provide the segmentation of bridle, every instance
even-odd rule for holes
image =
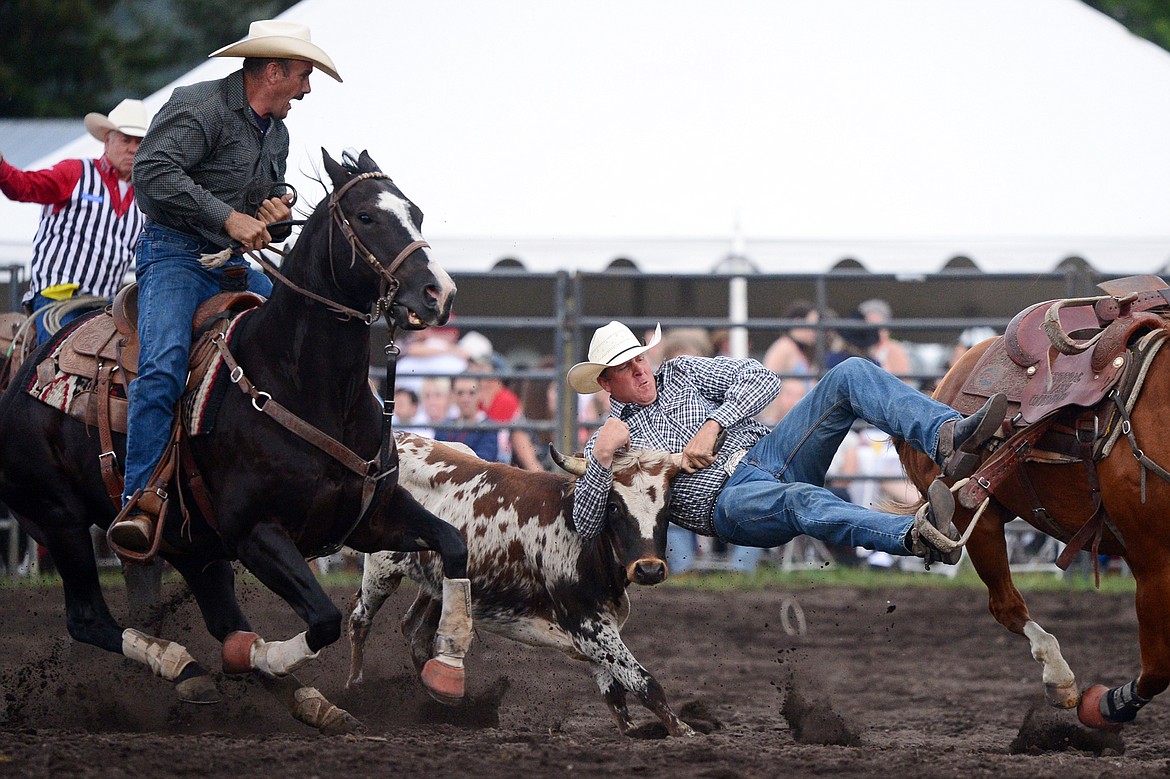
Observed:
[[[333,252],[333,231],[336,226],[351,245],[351,268],[357,256],[363,258],[379,277],[379,293],[371,311],[362,312],[303,288],[292,282],[258,252],[251,252],[250,256],[258,262],[265,270],[298,294],[323,304],[330,310],[340,315],[342,321],[356,319],[370,326],[390,310],[401,284],[394,274],[407,258],[420,248],[429,248],[429,243],[422,240],[413,241],[403,248],[388,266],[383,266],[356,234],[341,207],[341,197],[359,182],[372,179],[393,180],[382,172],[366,172],[352,178],[332,193],[327,206],[330,218],[329,231],[329,266],[335,282],[337,284]],[[285,220],[268,225],[268,227],[295,226],[305,224],[305,220]],[[279,250],[272,250],[284,255]]]

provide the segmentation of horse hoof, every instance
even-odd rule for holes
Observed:
[[[448,665],[436,659],[432,658],[425,663],[421,675],[421,679],[429,694],[440,702],[449,705],[454,705],[462,701],[465,693],[465,670]]]
[[[1080,698],[1075,682],[1071,684],[1045,684],[1045,696],[1048,703],[1054,708],[1069,709],[1076,707]]]
[[[196,704],[213,704],[218,703],[222,700],[221,696],[210,677],[206,675],[200,675],[178,682],[175,687],[178,698],[182,702]]]
[[[1099,684],[1088,687],[1082,694],[1077,708],[1078,720],[1087,727],[1103,731],[1116,732],[1121,730],[1121,724],[1107,721],[1101,713],[1100,704],[1103,697],[1109,692],[1109,688]]]
[[[251,660],[251,649],[259,637],[257,633],[245,631],[236,631],[231,633],[224,639],[222,652],[223,672],[230,674],[241,674],[250,672],[254,669]]]
[[[319,728],[320,733],[327,736],[348,735],[359,735],[367,732],[367,728],[357,719],[341,708],[334,707]]]

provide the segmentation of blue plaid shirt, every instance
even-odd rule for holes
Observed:
[[[649,406],[611,402],[611,415],[628,423],[632,449],[654,449],[680,453],[708,419],[715,419],[728,433],[714,464],[693,474],[679,473],[672,482],[672,522],[702,535],[714,535],[713,508],[727,477],[723,464],[736,452],[747,449],[770,432],[770,428],[752,419],[778,395],[781,380],[757,361],[749,359],[713,358],[682,356],[665,362],[656,373],[658,398]],[[606,499],[613,483],[612,472],[601,465],[593,455],[596,431],[584,448],[588,466],[576,485],[573,518],[578,533],[587,539],[596,536],[603,527]]]

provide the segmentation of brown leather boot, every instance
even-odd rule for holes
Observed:
[[[150,550],[152,544],[154,532],[154,519],[146,513],[136,512],[128,515],[109,529],[108,538],[111,542],[123,548],[133,552],[144,553]]]

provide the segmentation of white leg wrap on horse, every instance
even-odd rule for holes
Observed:
[[[151,636],[129,627],[122,633],[122,652],[125,657],[147,665],[155,675],[168,681],[174,681],[194,659],[183,646],[175,642]]]
[[[443,581],[443,604],[434,642],[435,659],[447,665],[458,668],[463,668],[463,659],[472,639],[471,584],[469,579],[445,579]]]
[[[301,687],[294,692],[294,705],[292,713],[297,720],[307,725],[320,729],[332,724],[336,720],[345,716],[345,712],[328,701],[315,687]]]
[[[251,665],[258,671],[271,677],[282,677],[294,672],[309,661],[318,657],[320,652],[310,652],[307,642],[307,632],[302,632],[295,637],[286,641],[265,642],[259,638],[253,645],[251,651]]]
[[[1069,708],[1076,705],[1078,693],[1074,674],[1061,653],[1058,640],[1032,620],[1024,625],[1024,633],[1030,642],[1032,657],[1043,665],[1042,677],[1050,703],[1065,708]]]

